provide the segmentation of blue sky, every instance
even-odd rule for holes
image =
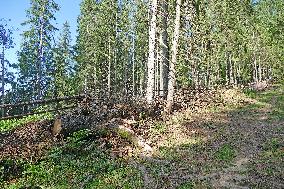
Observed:
[[[0,18],[3,18],[7,20],[10,19],[12,20],[7,25],[19,30],[14,31],[13,38],[14,38],[15,48],[7,50],[6,54],[6,58],[12,63],[17,62],[17,58],[16,53],[20,48],[21,38],[20,34],[25,30],[21,25],[26,19],[26,11],[30,5],[30,0],[0,0]],[[79,7],[81,0],[54,0],[59,4],[61,8],[59,12],[55,15],[57,19],[54,24],[58,29],[62,29],[62,24],[66,21],[68,21],[71,27],[73,45],[75,40],[77,27],[77,18],[80,12],[80,7]]]

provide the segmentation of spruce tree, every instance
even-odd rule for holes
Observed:
[[[48,85],[51,80],[54,67],[52,61],[52,56],[53,36],[55,31],[57,30],[52,23],[52,21],[56,20],[54,16],[55,12],[59,10],[59,6],[55,2],[54,0],[30,0],[31,7],[27,11],[27,21],[22,24],[23,26],[27,26],[28,30],[24,31],[22,35],[23,38],[21,46],[21,50],[18,52],[19,68],[19,90],[21,90],[25,93],[21,95],[28,99],[39,99],[47,95]]]
[[[54,89],[53,89],[56,95],[56,96],[60,96],[69,95],[73,93],[74,93],[74,86],[72,86],[74,63],[72,55],[73,54],[71,44],[71,37],[70,26],[68,22],[63,23],[63,27],[58,40],[54,49],[53,55],[54,57],[54,76],[53,80],[54,84]]]
[[[108,48],[107,44],[110,38],[107,36],[108,24],[103,22],[104,16],[107,22],[110,20],[106,18],[108,15],[106,10],[101,8],[104,2],[99,2],[92,0],[84,0],[81,4],[81,13],[79,17],[79,27],[78,25],[79,34],[77,40],[77,46],[78,76],[80,80],[81,88],[87,90],[92,89],[92,91],[96,91],[101,90],[101,85],[105,84],[106,68],[108,66],[102,66],[107,62]]]

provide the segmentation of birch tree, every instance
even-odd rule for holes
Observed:
[[[174,24],[174,29],[172,45],[171,53],[171,60],[169,66],[169,75],[168,92],[167,99],[166,112],[171,112],[173,103],[174,101],[174,95],[176,80],[176,74],[175,65],[177,64],[178,46],[179,38],[180,26],[181,8],[181,0],[177,0],[176,5],[176,14]]]
[[[157,18],[157,0],[152,0],[152,2],[150,6],[149,7],[151,19],[150,18],[149,31],[149,42],[148,57],[147,68],[148,72],[147,77],[146,99],[148,103],[152,103],[154,95],[155,74],[155,60],[156,62],[155,55],[156,38]]]

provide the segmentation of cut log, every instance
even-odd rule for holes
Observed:
[[[54,123],[53,127],[52,128],[52,133],[55,138],[59,133],[60,135],[60,133],[62,129],[62,122],[61,118],[57,118]]]

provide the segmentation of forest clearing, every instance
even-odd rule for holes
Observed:
[[[258,188],[284,189],[284,0],[59,0],[18,0],[1,2],[0,13],[0,188],[15,189],[207,189],[243,189]]]

